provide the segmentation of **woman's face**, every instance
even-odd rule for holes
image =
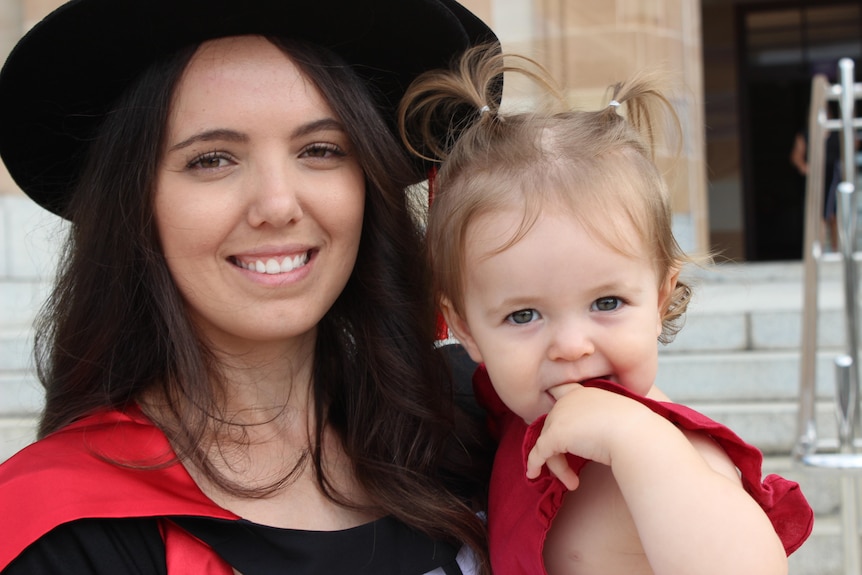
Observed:
[[[261,37],[248,36],[219,39],[204,43],[193,56],[176,89],[167,128],[165,147],[156,183],[155,214],[162,247],[172,275],[200,332],[219,350],[238,353],[266,344],[313,339],[316,325],[341,293],[356,262],[362,224],[365,190],[363,173],[343,125],[317,89],[282,51]]]

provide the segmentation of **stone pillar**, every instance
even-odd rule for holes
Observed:
[[[23,4],[25,0],[0,0],[0,57],[4,61],[23,32]],[[0,162],[0,194],[20,193],[5,167]]]
[[[643,69],[659,68],[668,72],[679,88],[669,94],[683,127],[683,142],[678,156],[672,158],[666,153],[658,159],[670,186],[675,217],[675,232],[685,250],[705,250],[709,248],[706,184],[702,56],[701,49],[700,0],[492,0],[490,15],[485,8],[486,0],[463,0],[464,4],[486,20],[498,34],[505,50],[528,54],[547,66],[557,81],[566,89],[575,105],[594,108],[605,105],[607,87]]]
[[[23,32],[23,0],[0,0],[0,52],[4,60]]]

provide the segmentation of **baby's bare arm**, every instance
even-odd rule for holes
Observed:
[[[696,434],[686,435],[670,422],[636,401],[601,389],[576,386],[558,400],[548,417],[543,431],[528,459],[528,475],[536,476],[544,463],[572,489],[578,486],[562,454],[568,452],[609,466],[631,514],[652,571],[662,575],[783,575],[787,573],[787,562],[783,547],[768,518],[758,504],[744,491],[735,469],[726,454],[707,437]]]

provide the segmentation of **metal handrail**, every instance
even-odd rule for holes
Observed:
[[[830,84],[823,75],[813,77],[807,148],[809,170],[807,174],[803,260],[804,280],[797,439],[794,451],[795,460],[808,469],[829,470],[841,474],[842,518],[845,574],[860,575],[862,568],[859,543],[858,484],[862,471],[862,454],[856,451],[860,406],[858,340],[857,265],[856,238],[857,234],[855,130],[862,127],[862,118],[855,118],[855,101],[862,98],[862,84],[853,83],[854,62],[846,58],[839,62],[840,84]],[[842,265],[845,319],[845,352],[835,357],[835,398],[838,433],[837,442],[818,438],[816,421],[816,387],[819,262],[825,258],[821,243],[825,144],[825,134],[839,131],[841,144],[842,182],[838,185],[837,198],[838,254]],[[827,108],[829,101],[839,102],[840,118],[828,119]]]

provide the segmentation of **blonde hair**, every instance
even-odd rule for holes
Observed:
[[[464,54],[457,68],[429,72],[419,77],[407,91],[399,109],[401,137],[414,154],[442,161],[433,183],[434,193],[428,216],[427,243],[436,296],[449,301],[457,313],[463,316],[463,281],[465,270],[465,241],[468,227],[478,216],[521,205],[525,211],[520,229],[499,248],[501,252],[524,236],[548,204],[569,211],[588,232],[622,253],[634,256],[636,246],[631,245],[632,229],[643,246],[652,247],[654,264],[660,283],[688,263],[700,263],[709,257],[695,258],[685,254],[672,234],[672,213],[667,186],[654,161],[655,128],[661,120],[682,132],[669,100],[658,90],[659,76],[640,75],[609,88],[610,105],[595,111],[571,110],[543,67],[527,57],[501,54],[496,47],[473,48]],[[497,107],[504,71],[527,76],[554,98],[555,106],[543,110],[505,114]],[[679,330],[692,292],[686,281],[679,281],[663,315],[662,343],[670,342]],[[444,121],[449,121],[449,137],[441,142],[429,136]],[[626,117],[617,113],[624,105]]]

